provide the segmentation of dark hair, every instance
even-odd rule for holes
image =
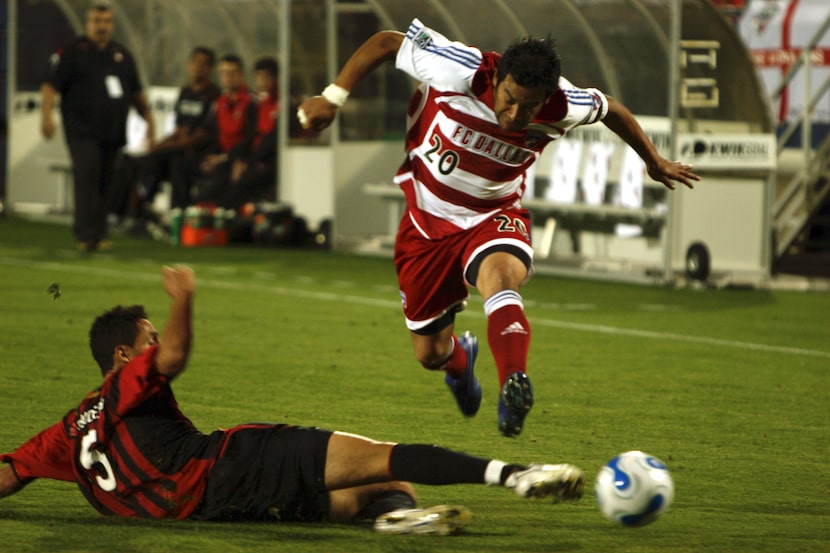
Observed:
[[[203,55],[208,58],[208,62],[210,66],[214,66],[215,62],[215,54],[213,50],[207,47],[203,46],[197,46],[192,49],[190,57],[193,58],[197,55]]]
[[[89,342],[92,355],[99,366],[103,376],[113,368],[113,353],[116,347],[123,345],[133,346],[140,331],[138,323],[141,319],[146,319],[147,315],[143,306],[139,305],[135,305],[127,307],[118,306],[111,309],[96,318],[89,331]]]
[[[226,54],[220,59],[220,63],[224,62],[228,63],[232,63],[238,66],[239,69],[243,69],[244,65],[242,59],[238,55],[234,54]]]
[[[112,10],[112,4],[110,0],[93,0],[90,4],[89,8],[89,12],[94,11],[103,12]]]
[[[265,71],[269,73],[272,77],[278,76],[279,72],[279,65],[277,60],[274,57],[266,56],[265,57],[259,58],[256,62],[254,68],[255,71]]]
[[[508,75],[512,76],[517,85],[527,88],[543,87],[548,95],[553,94],[558,88],[558,83],[561,73],[561,64],[556,48],[556,40],[548,36],[543,38],[526,37],[511,44],[504,52],[498,65],[498,81],[504,80]]]

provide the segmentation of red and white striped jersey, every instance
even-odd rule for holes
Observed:
[[[561,77],[558,88],[528,127],[520,131],[505,131],[499,127],[493,108],[494,91],[493,77],[501,55],[495,52],[483,53],[477,48],[452,41],[414,19],[397,54],[395,66],[422,82],[410,103],[407,120],[406,150],[408,155],[394,179],[406,196],[409,215],[417,228],[427,238],[438,238],[470,228],[485,220],[498,210],[520,206],[528,171],[548,143],[562,136],[571,128],[600,121],[607,113],[608,105],[604,94],[595,88],[580,89]]]

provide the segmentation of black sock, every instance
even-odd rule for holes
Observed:
[[[519,471],[525,470],[527,468],[521,465],[509,464],[502,468],[500,479],[500,484],[504,485],[508,477],[513,473]]]
[[[381,493],[371,499],[370,501],[355,518],[356,521],[372,521],[381,515],[399,509],[410,509],[415,508],[416,503],[413,497],[407,493],[399,490],[394,490]]]
[[[415,444],[398,444],[393,449],[390,457],[389,464],[391,475],[394,480],[401,480],[419,484],[438,485],[469,483],[484,483],[485,471],[490,460],[476,457],[435,446]]]

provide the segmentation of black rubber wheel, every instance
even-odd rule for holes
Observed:
[[[705,281],[708,277],[710,273],[711,263],[710,253],[704,243],[700,242],[695,242],[690,245],[687,251],[686,258],[686,272],[688,277],[694,280]]]

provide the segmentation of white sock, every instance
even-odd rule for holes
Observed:
[[[484,476],[484,482],[488,485],[501,485],[501,475],[506,463],[498,460],[491,460],[487,465]]]

